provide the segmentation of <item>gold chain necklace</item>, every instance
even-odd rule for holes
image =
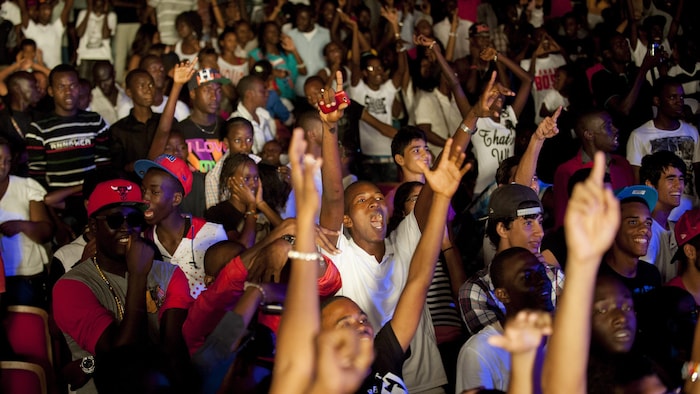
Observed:
[[[107,286],[113,297],[116,303],[117,307],[117,312],[119,320],[122,320],[124,315],[124,307],[121,301],[117,295],[116,292],[109,281],[104,274],[98,264],[95,255],[92,258],[93,263],[96,268],[98,273]]]

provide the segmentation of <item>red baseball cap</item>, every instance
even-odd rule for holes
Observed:
[[[682,246],[700,234],[700,209],[691,209],[683,213],[676,223],[674,229],[675,237],[680,251]]]
[[[140,186],[133,182],[121,179],[115,179],[99,183],[89,197],[87,205],[87,215],[91,216],[102,209],[114,206],[136,206],[140,208],[145,207],[146,204],[143,202]]]
[[[178,180],[182,186],[184,191],[184,196],[187,196],[191,192],[193,181],[193,175],[185,161],[172,155],[164,154],[157,157],[154,161],[148,160],[137,160],[134,166],[136,172],[142,179],[151,168],[156,168],[166,172]]]

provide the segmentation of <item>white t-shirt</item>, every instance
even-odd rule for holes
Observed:
[[[539,123],[543,118],[539,116],[539,110],[546,94],[550,90],[554,90],[554,83],[556,76],[558,67],[566,64],[565,58],[558,54],[551,54],[542,58],[536,58],[536,72],[532,87],[532,93],[535,106],[535,122]],[[530,67],[531,59],[525,59],[521,61],[520,66],[527,71]]]
[[[342,280],[342,286],[336,295],[343,295],[353,300],[366,313],[373,328],[381,327],[393,317],[397,303],[407,279],[411,259],[421,235],[415,216],[411,212],[385,240],[385,253],[381,263],[361,248],[351,239],[346,238],[341,234],[336,245],[342,252],[337,255],[329,256],[338,269]],[[411,392],[418,392],[441,386],[447,381],[435,339],[434,331],[428,308],[424,308],[422,317],[411,345],[412,355],[404,365],[404,379]]]
[[[481,386],[506,392],[508,388],[511,363],[510,353],[505,350],[488,344],[488,338],[497,335],[502,335],[503,330],[499,322],[485,327],[478,333],[468,339],[459,352],[457,361],[456,392],[460,393],[465,390]]]
[[[685,210],[697,205],[697,197],[695,192],[693,163],[700,162],[700,149],[698,131],[695,127],[682,121],[678,129],[674,130],[661,130],[656,128],[653,119],[635,129],[631,134],[627,144],[627,159],[632,166],[641,166],[642,158],[646,155],[662,150],[670,151],[680,157],[686,164],[688,171],[685,181],[685,188],[681,200],[681,205],[673,210],[669,216],[669,220],[676,221]]]
[[[239,116],[249,120],[253,126],[253,143],[252,152],[256,154],[260,153],[265,143],[274,139],[277,134],[276,125],[273,118],[267,110],[261,107],[256,108],[255,112],[260,122],[256,122],[253,117],[240,101],[235,112],[230,115],[229,119]]]
[[[9,1],[4,1],[0,7],[0,17],[11,22],[14,26],[21,24],[21,12],[19,6],[13,2]]]
[[[388,125],[392,125],[392,106],[398,89],[394,85],[392,80],[388,80],[376,91],[369,88],[362,79],[357,86],[351,87],[350,92],[351,99],[358,102],[365,107],[368,112],[380,121]],[[369,156],[382,156],[391,157],[391,139],[385,136],[365,122],[360,120],[360,143],[362,153]]]
[[[569,100],[556,90],[550,90],[543,96],[543,103],[549,112],[553,112],[560,106],[565,110],[567,109],[570,103]],[[539,113],[539,107],[535,110]]]
[[[478,164],[478,177],[476,183],[475,189],[476,194],[481,192],[492,183],[494,183],[497,170],[502,160],[514,155],[514,150],[516,134],[515,129],[517,123],[517,119],[512,106],[506,106],[501,114],[499,123],[497,123],[490,118],[479,118],[476,125],[477,131],[471,138],[472,148]]]
[[[458,25],[455,34],[456,34],[455,38],[454,59],[459,59],[468,56],[470,53],[469,30],[473,22],[459,18]],[[445,49],[450,38],[449,34],[451,29],[451,19],[446,18],[433,26],[433,32],[436,38],[440,41]]]
[[[202,291],[206,289],[204,282],[205,271],[204,270],[204,259],[207,249],[214,244],[220,241],[228,239],[225,230],[221,224],[206,222],[197,232],[194,228],[194,222],[191,226],[185,237],[183,237],[176,250],[171,256],[158,238],[157,231],[157,225],[153,230],[153,239],[155,243],[162,255],[162,260],[176,265],[180,267],[187,277],[191,296],[196,299]],[[190,235],[195,232],[194,238]]]
[[[47,250],[44,246],[33,241],[25,234],[21,232],[12,236],[0,236],[0,254],[3,260],[5,269],[5,276],[30,276],[42,272],[45,264],[49,262]],[[31,178],[25,178],[9,175],[9,185],[4,195],[0,200],[0,223],[12,220],[30,220],[30,201],[43,201],[46,191],[38,182]]]
[[[236,86],[240,80],[240,79],[249,74],[249,63],[246,61],[239,65],[234,65],[227,62],[219,55],[217,62],[221,75],[226,78],[230,79],[233,85]]]
[[[31,38],[36,42],[37,46],[42,52],[44,64],[50,69],[62,63],[61,52],[61,47],[62,39],[65,28],[60,17],[47,25],[38,24],[30,19],[27,27],[22,29],[26,38]]]
[[[188,106],[183,102],[178,100],[176,104],[176,108],[174,114],[174,118],[179,122],[189,117],[191,112]],[[125,97],[128,99],[127,104],[118,107],[118,114],[119,120],[129,115],[130,110],[133,108],[133,101],[127,96]],[[166,105],[168,100],[168,96],[164,94],[163,99],[161,104],[157,106],[155,105],[151,106],[151,110],[155,113],[162,113]]]
[[[445,139],[449,138],[457,129],[463,120],[453,95],[449,97],[443,94],[436,88],[431,92],[427,92],[423,90],[418,90],[416,94],[416,100],[414,110],[415,121],[416,125],[425,124],[430,124],[432,132]],[[443,148],[429,143],[430,150],[436,158]]]
[[[679,65],[674,65],[668,69],[668,76],[673,77],[680,76],[688,76],[692,77],[695,76],[695,80],[688,82],[682,84],[684,91],[686,95],[692,94],[700,91],[700,62],[695,64],[693,71],[689,73],[685,70]]]
[[[116,13],[112,12],[98,16],[94,13],[87,14],[87,10],[81,10],[78,15],[76,25],[80,25],[87,15],[88,19],[85,34],[79,40],[77,51],[77,64],[80,64],[82,59],[89,60],[107,60],[112,62],[111,39],[116,32],[117,18]],[[110,38],[102,38],[103,25],[106,21],[109,27],[110,33]]]
[[[678,263],[672,264],[672,260],[678,248],[674,233],[675,222],[668,221],[670,230],[667,230],[660,224],[656,220],[652,220],[651,236],[646,255],[639,259],[643,261],[655,265],[659,270],[664,284],[678,275]]]
[[[99,87],[92,88],[92,98],[90,104],[91,111],[99,113],[108,124],[111,125],[115,123],[120,119],[119,114],[125,112],[127,116],[130,110],[133,106],[133,102],[119,86],[114,85],[118,92],[116,105],[112,105],[111,101],[107,98]]]

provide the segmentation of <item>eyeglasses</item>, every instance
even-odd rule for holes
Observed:
[[[124,222],[126,221],[128,227],[132,228],[141,227],[144,225],[144,217],[142,213],[138,212],[133,212],[126,215],[119,213],[114,213],[109,215],[97,216],[95,217],[101,220],[105,220],[109,228],[113,230],[117,230],[121,228]]]

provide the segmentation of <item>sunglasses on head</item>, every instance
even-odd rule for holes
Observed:
[[[105,220],[109,228],[113,230],[117,230],[121,228],[124,222],[126,221],[128,227],[133,228],[138,227],[142,227],[144,224],[144,218],[142,213],[138,212],[131,212],[130,214],[124,215],[120,213],[113,213],[108,215],[96,216],[97,219]]]

